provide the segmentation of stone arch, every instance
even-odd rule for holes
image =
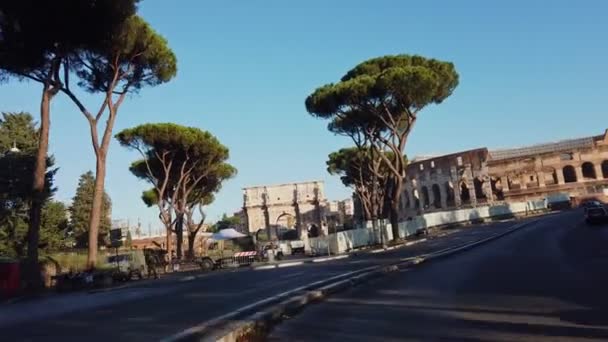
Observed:
[[[446,181],[444,185],[446,189],[446,203],[448,207],[456,205],[455,204],[455,194],[453,185],[450,181]]]
[[[604,160],[601,165],[602,173],[603,178],[608,178],[608,160]]]
[[[565,165],[562,170],[565,184],[566,183],[570,183],[577,182],[577,178],[575,169],[574,167],[570,165]]]
[[[290,213],[284,212],[278,216],[275,223],[278,227],[279,226],[291,229],[295,229],[296,225],[296,216]]]
[[[426,208],[430,205],[429,200],[429,195],[428,188],[425,186],[424,185],[421,189],[422,204],[424,208]]]
[[[460,193],[461,203],[463,204],[467,204],[471,202],[471,198],[470,196],[469,189],[466,183],[464,181],[460,183]]]
[[[433,204],[435,208],[441,208],[441,192],[440,188],[438,184],[433,184],[431,190],[432,188],[433,196]]]
[[[582,171],[583,179],[597,179],[597,177],[594,164],[590,162],[584,162],[581,166]]]
[[[481,180],[477,177],[475,177],[473,181],[474,184],[475,196],[476,197],[478,201],[486,199],[486,195],[484,190],[483,187],[484,181]]]

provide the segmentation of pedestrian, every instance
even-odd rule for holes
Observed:
[[[144,253],[145,261],[148,272],[148,277],[149,279],[153,275],[154,279],[158,279],[157,269],[156,271],[157,266],[156,259],[154,254],[153,251],[144,247]]]
[[[178,272],[179,270],[179,264],[175,251],[172,251],[171,255],[171,259],[172,267],[173,272]]]

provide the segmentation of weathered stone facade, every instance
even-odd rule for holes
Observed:
[[[245,222],[248,232],[255,233],[262,229],[266,229],[269,236],[275,239],[276,227],[296,229],[299,237],[303,237],[310,227],[315,224],[320,230],[325,226],[324,211],[327,201],[324,194],[324,183],[320,181],[312,181],[268,186],[249,187],[244,189],[244,198],[243,211]]]
[[[602,135],[512,149],[489,151],[486,147],[437,157],[416,158],[408,165],[406,183],[401,203],[402,219],[430,211],[450,209],[504,201],[513,202],[547,198],[553,194],[566,193],[573,197],[600,192],[608,186],[608,130]]]

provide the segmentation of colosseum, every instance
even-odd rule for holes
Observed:
[[[561,197],[573,199],[594,196],[603,197],[608,189],[608,129],[600,135],[510,149],[492,150],[481,148],[440,156],[414,158],[408,166],[405,188],[401,203],[402,219],[427,212],[474,206],[499,202],[513,202]]]

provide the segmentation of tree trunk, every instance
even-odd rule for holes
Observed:
[[[44,200],[48,148],[49,140],[50,116],[50,105],[52,94],[45,84],[43,91],[40,110],[40,125],[38,147],[33,177],[32,190],[32,197],[29,215],[28,240],[27,257],[29,285],[33,291],[40,289],[43,285],[38,261],[39,255],[38,250],[41,219],[41,212]]]
[[[362,190],[358,190],[357,192],[356,190],[357,197],[359,198],[360,204],[363,210],[363,220],[367,222],[367,221],[371,220],[372,217],[369,200],[363,192]]]
[[[88,255],[87,264],[88,268],[94,268],[97,261],[98,243],[99,229],[102,217],[101,216],[102,212],[106,167],[106,151],[102,147],[96,157],[96,174],[95,183],[92,206],[90,213],[88,243]]]
[[[166,240],[165,245],[166,243],[166,248],[167,256],[169,257],[171,256],[172,246],[172,229],[170,225],[166,230]]]
[[[183,228],[184,214],[182,213],[177,213],[176,216],[176,224],[175,228],[176,236],[176,257],[180,260],[182,259],[183,233]]]
[[[399,239],[399,207],[403,184],[403,180],[399,177],[393,177],[391,191],[390,212],[389,216],[393,235],[393,240]]]
[[[188,247],[187,258],[191,260],[195,259],[194,258],[194,247],[196,235],[196,232],[190,232],[188,235]]]

